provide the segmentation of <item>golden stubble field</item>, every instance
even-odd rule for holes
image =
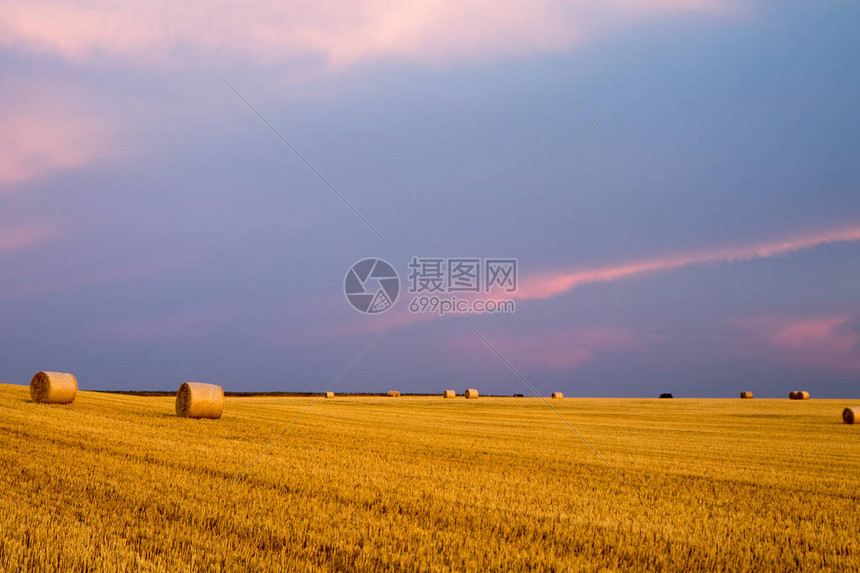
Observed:
[[[860,427],[841,424],[840,411],[858,400],[567,399],[551,402],[630,482],[627,486],[538,398],[340,398],[319,401],[240,482],[233,479],[313,399],[289,397],[229,398],[221,421],[180,419],[173,415],[173,399],[80,392],[72,406],[33,405],[25,386],[0,385],[0,571],[127,571],[574,570],[860,570]]]

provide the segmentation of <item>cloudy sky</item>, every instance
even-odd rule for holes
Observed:
[[[226,390],[321,391],[376,338],[376,342],[336,383],[334,391],[437,391],[475,386],[488,393],[531,393],[488,343],[539,391],[588,396],[735,396],[741,389],[772,397],[804,388],[821,397],[857,397],[860,384],[860,43],[860,6],[853,2],[681,0],[389,2],[384,0],[223,2],[11,0],[0,13],[0,382],[26,383],[36,370],[74,371],[83,389],[173,389],[188,379],[222,384]],[[413,257],[516,257],[519,275],[515,314],[440,316],[409,314],[407,292],[386,312],[369,317],[354,310],[344,298],[344,276],[354,261],[375,256],[391,262],[404,280]],[[473,239],[542,173],[538,180],[479,240]]]

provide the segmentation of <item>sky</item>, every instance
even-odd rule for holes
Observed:
[[[0,16],[0,382],[26,384],[39,369],[74,372],[83,390],[174,390],[184,380],[217,383],[229,391],[437,392],[475,387],[488,394],[563,392],[571,396],[736,396],[744,389],[769,398],[804,388],[815,397],[860,397],[860,36],[860,4],[844,1],[677,0],[388,2],[384,0],[215,2],[10,0]],[[409,313],[408,266],[412,258],[516,258],[518,277],[514,313]],[[389,261],[401,277],[401,292],[389,311],[371,315],[354,310],[344,295],[344,277],[354,262],[373,257]]]

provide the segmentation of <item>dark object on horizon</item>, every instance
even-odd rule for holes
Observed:
[[[514,394],[513,397],[515,397],[520,398],[525,396],[522,394]]]
[[[753,398],[753,392],[747,391],[742,391],[740,394],[740,398],[745,399],[749,399]]]
[[[664,393],[660,394],[659,398],[673,398],[673,395],[670,393]]]

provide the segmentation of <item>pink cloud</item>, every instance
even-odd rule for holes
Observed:
[[[163,273],[184,268],[198,261],[199,257],[191,255],[174,255],[124,266],[89,274],[83,284],[95,284],[136,280]]]
[[[444,317],[434,313],[411,313],[405,307],[411,299],[411,295],[403,294],[403,305],[398,301],[398,307],[376,317],[370,317],[366,315],[355,315],[355,320],[320,331],[319,335],[324,338],[345,336],[354,334],[378,332],[385,328],[394,329],[437,320]]]
[[[737,0],[610,0],[605,2],[548,0],[516,0],[493,2],[486,0],[395,2],[388,0],[357,0],[351,3],[328,0],[258,1],[239,3],[216,0],[209,2],[176,2],[157,0],[141,3],[94,0],[82,5],[54,0],[6,1],[0,20],[0,43],[10,48],[52,54],[75,62],[102,55],[151,64],[178,65],[182,59],[240,57],[269,63],[318,57],[336,68],[371,60],[392,58],[428,62],[490,59],[511,55],[564,51],[600,35],[604,31],[653,15],[694,13],[716,14],[736,9]]]
[[[93,270],[88,266],[99,264],[92,262],[82,267],[80,263],[63,268],[55,267],[55,272],[64,279],[46,281],[38,260],[31,260],[27,266],[19,266],[14,278],[14,286],[7,294],[20,297],[38,296],[101,284],[107,284],[117,282],[133,281],[184,268],[200,259],[195,256],[179,254],[158,259],[134,263],[101,270]]]
[[[4,254],[21,250],[36,246],[52,239],[58,235],[58,231],[55,227],[39,226],[27,226],[23,227],[0,228],[0,254]]]
[[[844,314],[806,317],[790,317],[768,316],[732,320],[732,326],[751,333],[757,338],[753,344],[745,347],[744,351],[753,356],[796,365],[854,371],[860,371],[860,315],[849,313]]]
[[[860,226],[817,232],[812,232],[786,238],[731,247],[716,248],[651,258],[629,263],[565,272],[549,272],[530,277],[521,277],[517,291],[509,296],[515,300],[544,299],[560,295],[583,285],[629,279],[654,273],[665,272],[697,264],[745,261],[779,256],[831,243],[860,241]],[[323,328],[309,335],[321,338],[339,337],[359,333],[374,333],[386,328],[397,328],[433,321],[442,318],[437,312],[410,313],[407,307],[413,296],[404,293],[396,308],[374,318],[356,314],[354,320]],[[476,294],[458,293],[458,300],[472,301],[478,298],[488,300],[492,298]],[[327,305],[341,304],[330,299],[325,299]],[[459,316],[456,312],[445,316]]]
[[[207,310],[168,316],[155,317],[139,321],[107,325],[100,329],[100,333],[109,337],[130,340],[158,340],[170,337],[191,335],[204,331],[208,334],[210,327],[232,316],[234,312],[226,309],[211,309]]]
[[[438,311],[438,306],[436,312],[410,312],[409,306],[416,295],[403,292],[395,307],[381,315],[371,316],[353,313],[354,320],[339,324],[333,327],[326,327],[314,335],[323,338],[339,337],[355,334],[380,332],[384,328],[393,329],[439,320],[446,317],[464,316],[469,313],[448,311],[443,314]],[[469,306],[478,300],[486,304],[494,302],[500,305],[515,297],[507,297],[489,296],[483,293],[467,293],[463,292],[450,295],[440,293],[435,295],[439,298],[449,300],[453,295],[459,301],[463,301]]]
[[[107,128],[103,121],[88,114],[71,102],[54,99],[47,94],[55,88],[42,87],[38,96],[31,94],[18,94],[3,101],[0,112],[0,185],[25,183],[64,170],[82,167],[103,158],[114,154],[108,141]]]
[[[525,278],[519,286],[515,298],[520,299],[541,299],[556,296],[574,289],[585,284],[613,281],[673,270],[696,264],[724,262],[747,261],[778,256],[831,243],[860,241],[860,226],[854,226],[747,245],[681,253],[641,260],[629,263],[565,272],[552,272]]]
[[[502,338],[486,337],[496,350],[515,365],[545,370],[566,371],[573,370],[605,353],[609,353],[646,344],[653,337],[640,335],[627,327],[600,327],[557,329],[528,333],[514,333]],[[448,351],[455,353],[465,353],[470,355],[489,352],[484,342],[471,332],[448,342]]]

